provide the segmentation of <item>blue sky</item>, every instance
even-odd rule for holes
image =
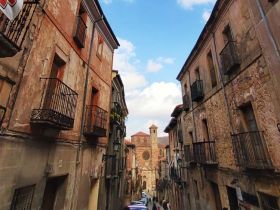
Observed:
[[[176,77],[181,69],[189,53],[193,47],[213,7],[215,0],[99,0],[103,10],[111,26],[121,45],[119,49],[115,51],[114,64],[114,69],[118,69],[125,87],[126,100],[129,110],[129,114],[127,122],[127,138],[139,131],[148,132],[148,127],[153,123],[159,127],[159,136],[165,135],[163,131],[170,119],[170,115],[176,105],[182,103],[180,84],[176,81]]]

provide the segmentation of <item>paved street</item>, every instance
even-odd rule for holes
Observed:
[[[148,209],[151,210],[152,210],[153,202],[150,202],[148,206]],[[160,206],[160,210],[164,210],[159,204],[155,204],[158,206],[156,207]]]

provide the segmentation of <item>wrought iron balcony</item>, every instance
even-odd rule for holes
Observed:
[[[75,32],[73,38],[75,42],[79,48],[84,48],[85,41],[86,35],[86,31],[87,27],[86,24],[81,16],[78,16],[77,19],[77,23]]]
[[[186,93],[183,97],[183,108],[186,112],[187,111],[190,109],[191,102],[190,101],[189,93]]]
[[[223,69],[223,73],[226,75],[230,74],[232,71],[240,65],[240,63],[237,51],[236,42],[234,41],[229,41],[225,46],[221,52],[220,55]]]
[[[40,109],[33,109],[31,115],[31,124],[41,124],[56,128],[63,130],[67,130],[73,128],[76,107],[78,94],[65,84],[57,78],[40,78],[44,83],[44,89],[43,94],[41,100]]]
[[[10,21],[0,10],[0,58],[9,57],[11,57],[18,53],[21,49],[23,43],[25,39],[27,33],[29,29],[29,26],[33,16],[34,12],[39,1],[37,0],[28,0],[30,1],[25,1],[22,10],[16,18],[12,21]]]
[[[85,136],[101,137],[105,137],[107,129],[106,130],[107,124],[108,112],[99,107],[95,105],[90,105],[86,107],[86,113],[84,127],[84,131],[83,131]]]
[[[248,132],[236,134],[232,135],[232,139],[233,147],[235,158],[237,162],[237,165],[247,169],[273,169],[273,168],[268,151],[266,144],[264,139],[263,132],[257,131],[251,131],[253,132]]]
[[[203,99],[204,95],[203,82],[202,80],[196,80],[191,86],[191,93],[192,101],[196,101],[197,102]]]
[[[195,162],[206,165],[217,165],[216,152],[215,145],[215,141],[205,141],[203,142],[199,142],[193,143],[193,147],[194,159]]]

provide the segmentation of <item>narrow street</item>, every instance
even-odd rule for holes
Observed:
[[[148,207],[149,210],[152,210],[153,204],[153,202],[149,202]],[[164,210],[162,206],[161,206],[157,203],[156,202],[157,207],[160,206],[160,210]]]

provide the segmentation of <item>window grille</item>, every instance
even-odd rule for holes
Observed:
[[[15,190],[11,206],[10,210],[30,210],[31,208],[33,196],[34,195],[35,185],[30,185],[32,186],[21,187],[23,188],[18,188]]]

